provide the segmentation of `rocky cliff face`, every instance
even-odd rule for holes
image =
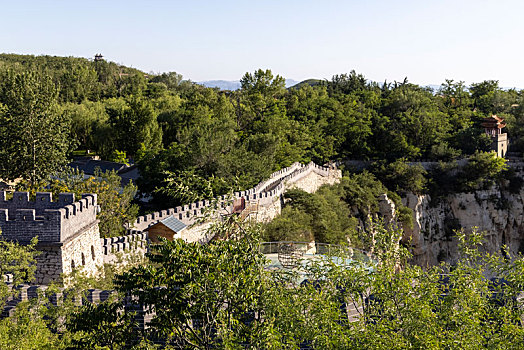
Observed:
[[[405,228],[404,242],[409,242],[410,238],[415,263],[422,266],[435,265],[441,261],[454,262],[457,256],[457,241],[454,230],[462,228],[470,231],[473,226],[486,233],[486,242],[482,249],[489,252],[500,252],[502,246],[507,245],[511,253],[516,253],[524,250],[524,229],[523,218],[524,208],[523,191],[516,193],[492,189],[470,193],[462,193],[452,194],[442,199],[434,200],[428,195],[418,195],[410,194],[403,198],[403,204],[412,209],[414,217],[414,228]]]

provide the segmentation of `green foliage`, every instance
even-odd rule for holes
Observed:
[[[150,102],[144,99],[137,97],[131,97],[121,104],[107,108],[107,113],[109,117],[108,121],[113,133],[113,144],[115,148],[119,148],[131,155],[136,155],[139,150],[143,147],[153,152],[161,148],[162,132],[158,124],[156,114]]]
[[[232,185],[226,183],[224,179],[213,176],[207,179],[197,175],[194,171],[182,171],[177,174],[167,171],[166,174],[163,185],[155,190],[164,194],[173,200],[173,203],[190,203],[206,199],[213,199],[216,193],[224,193],[225,189],[232,188]]]
[[[157,314],[147,332],[130,334],[131,317],[125,312],[118,312],[118,301],[109,302],[102,306],[86,308],[75,314],[69,330],[75,330],[71,337],[91,347],[106,345],[120,348],[125,338],[128,346],[141,341],[154,334],[163,336],[183,347],[203,349],[244,347],[272,349],[297,348],[304,346],[325,349],[387,349],[428,348],[435,349],[522,348],[524,331],[520,323],[524,313],[517,298],[524,285],[522,256],[507,259],[500,255],[481,254],[479,248],[486,236],[476,230],[458,232],[459,261],[453,266],[445,264],[425,269],[407,264],[408,253],[399,243],[403,232],[376,221],[369,223],[367,233],[373,240],[373,251],[377,263],[370,266],[328,257],[309,261],[292,270],[267,271],[263,269],[264,259],[258,252],[257,233],[244,226],[236,240],[215,241],[207,245],[191,244],[182,241],[164,242],[153,250],[151,258],[155,265],[138,267],[118,277],[119,290],[134,296],[139,304],[154,309]],[[363,306],[355,318],[348,313],[348,308]],[[484,277],[488,273],[496,278],[490,280]],[[231,223],[226,223],[226,230],[232,229]]]
[[[0,176],[5,179],[15,179],[20,177],[29,180],[33,184],[66,162],[66,155],[73,144],[69,137],[70,119],[58,110],[57,105],[58,90],[49,77],[30,72],[17,73],[12,71],[0,72]]]
[[[148,266],[140,266],[117,278],[117,289],[121,292],[136,296],[138,302],[157,311],[150,325],[162,336],[182,340],[185,346],[197,348],[211,348],[220,344],[238,344],[250,339],[255,324],[251,327],[243,322],[249,318],[249,313],[259,309],[258,300],[263,284],[262,266],[264,258],[258,251],[258,241],[244,237],[237,240],[217,241],[204,245],[197,243],[186,243],[181,240],[165,241],[160,245],[154,247],[149,257],[152,264]]]
[[[26,302],[18,304],[14,316],[0,320],[0,348],[7,350],[25,350],[40,349],[44,350],[65,349],[64,343],[60,340],[59,336],[51,331],[42,316],[40,309],[29,303]]]
[[[125,151],[122,151],[114,150],[109,159],[109,160],[113,162],[122,163],[128,165],[128,159]]]
[[[76,144],[83,150],[90,150],[106,159],[114,159],[115,151],[125,152],[131,162],[138,162],[143,179],[139,183],[141,195],[154,197],[150,205],[160,208],[164,203],[179,204],[180,198],[169,195],[169,190],[157,187],[187,171],[209,182],[229,182],[234,178],[241,189],[248,189],[274,171],[298,161],[322,163],[337,159],[386,159],[396,166],[389,169],[397,176],[379,176],[391,190],[422,192],[425,185],[416,170],[403,169],[395,160],[412,160],[421,157],[445,161],[472,154],[477,150],[489,151],[491,142],[480,125],[481,118],[495,112],[507,119],[513,150],[524,150],[523,106],[521,93],[515,90],[503,91],[496,81],[486,81],[467,87],[460,81],[446,80],[437,93],[406,81],[378,84],[353,71],[347,74],[338,74],[328,81],[297,86],[286,90],[284,78],[268,70],[258,69],[241,77],[241,90],[228,92],[208,88],[186,81],[177,73],[148,74],[110,62],[63,57],[8,55],[0,55],[0,73],[2,77],[26,76],[28,80],[15,86],[11,78],[2,79],[3,91],[0,97],[0,118],[4,118],[2,142],[0,176],[10,179],[20,176],[43,178],[66,161],[65,156]],[[24,96],[26,102],[36,98],[38,89],[39,103],[33,106],[44,115],[36,125],[23,116],[32,112],[18,107],[15,96]],[[225,194],[226,188],[220,186],[213,188],[214,194]],[[36,137],[38,144],[46,144],[33,150],[30,146]],[[38,132],[35,137],[21,131],[32,129]]]
[[[431,149],[430,154],[432,159],[440,160],[445,161],[451,161],[457,158],[461,155],[461,151],[450,146],[447,142],[444,141],[440,143],[432,146]]]
[[[343,198],[354,211],[360,212],[360,218],[364,219],[378,211],[378,197],[382,194],[386,193],[387,190],[381,182],[371,173],[366,170],[359,174],[353,174],[343,177],[339,185],[343,188],[344,197]]]
[[[504,158],[500,158],[496,156],[496,153],[492,152],[475,152],[475,154],[469,157],[468,162],[462,170],[459,177],[463,190],[470,191],[482,188],[487,188],[496,182],[496,181],[501,179],[508,167]]]
[[[374,166],[373,171],[376,175],[388,189],[397,192],[403,192],[422,193],[426,187],[426,178],[425,176],[427,173],[421,165],[417,164],[408,164],[406,159],[399,159],[391,163],[387,164],[383,162],[377,162]]]
[[[54,192],[97,193],[101,208],[100,225],[103,236],[120,235],[124,223],[133,220],[137,210],[131,203],[137,188],[130,184],[122,188],[120,178],[112,172],[85,179],[82,174],[62,174],[52,180],[41,181],[63,164],[75,145],[113,159],[137,161],[141,170],[140,193],[154,196],[153,204],[163,207],[226,193],[231,182],[245,189],[295,161],[320,163],[339,158],[388,159],[369,172],[344,177],[338,185],[321,188],[315,195],[293,190],[287,194],[282,215],[264,228],[264,239],[314,240],[368,247],[381,263],[371,271],[355,265],[341,267],[328,260],[305,266],[302,272],[264,273],[263,260],[251,231],[234,221],[213,228],[219,237],[238,237],[230,241],[216,241],[204,246],[177,241],[164,243],[151,253],[152,262],[117,277],[118,290],[135,295],[140,302],[158,312],[151,331],[182,340],[186,346],[237,348],[249,344],[254,348],[296,348],[303,344],[323,349],[456,348],[522,348],[521,309],[514,300],[524,286],[522,260],[480,255],[474,244],[482,237],[477,233],[460,236],[461,259],[455,267],[443,265],[425,270],[405,264],[406,254],[399,242],[402,232],[367,219],[378,211],[378,197],[385,192],[396,203],[398,219],[408,228],[413,215],[391,191],[438,194],[483,188],[507,176],[515,184],[503,161],[481,151],[489,149],[491,141],[478,125],[481,118],[495,112],[507,119],[514,150],[524,150],[524,104],[522,92],[501,90],[497,81],[484,81],[467,88],[463,82],[446,81],[437,93],[408,82],[375,84],[356,72],[335,75],[331,81],[285,89],[283,78],[266,69],[244,74],[240,91],[226,92],[191,84],[175,72],[151,75],[110,62],[61,57],[8,55],[0,56],[0,175],[3,179],[26,178],[33,193],[39,184]],[[38,308],[22,303],[15,318],[0,321],[0,348],[29,348],[36,343],[42,348],[76,347],[147,348],[146,335],[134,333],[132,315],[123,311],[121,300],[79,310],[71,319],[61,343],[56,335],[49,332]],[[27,248],[0,241],[0,273],[11,272],[17,282],[30,280],[34,269],[34,243]],[[408,165],[408,160],[423,157],[449,162],[462,154],[471,158],[462,171],[453,163],[442,163],[427,174],[421,167]],[[492,285],[483,276],[488,272],[507,281],[499,302],[492,302]],[[343,305],[366,305],[365,315],[352,324]],[[10,292],[1,283],[2,302]],[[311,283],[295,283],[305,273]],[[357,223],[365,223],[366,230],[357,231]],[[192,319],[201,320],[201,328]]]
[[[35,249],[37,242],[37,238],[33,238],[28,245],[22,246],[15,242],[2,240],[2,237],[0,233],[0,311],[5,305],[6,300],[16,294],[16,291],[8,289],[8,285],[4,280],[4,275],[10,275],[13,284],[16,285],[33,281],[36,268],[36,262],[35,258],[38,253]]]
[[[286,205],[278,216],[268,223],[266,225],[262,237],[264,241],[289,241],[308,242],[316,240],[313,232],[312,231],[312,223],[313,217],[308,213],[291,205]]]
[[[83,173],[71,169],[67,169],[57,173],[45,180],[38,183],[37,188],[32,188],[33,192],[52,192],[55,197],[60,193],[70,192],[75,193],[76,197],[80,198],[82,194],[89,193],[97,194],[97,202],[100,207],[100,211],[97,217],[100,221],[99,226],[101,237],[108,237],[119,236],[124,232],[126,223],[133,222],[138,214],[138,209],[137,205],[132,203],[138,188],[131,181],[126,184],[122,184],[122,179],[113,171],[109,171],[103,172],[99,169],[95,169],[95,175],[86,178]],[[19,185],[19,190],[31,190],[23,183]]]
[[[102,143],[105,142],[106,134],[105,136],[108,119],[104,104],[100,102],[83,101],[85,102],[79,104],[73,103],[66,103],[61,106],[63,112],[71,121],[71,136],[79,143],[79,148],[87,150],[92,150],[96,149],[101,150],[103,149]]]
[[[266,225],[264,235],[264,240],[290,240],[309,241],[314,240],[317,242],[341,244],[347,243],[349,238],[353,237],[356,229],[356,220],[351,218],[351,213],[348,206],[342,199],[342,194],[337,192],[338,188],[323,187],[316,193],[310,194],[301,190],[296,189],[290,190],[285,193],[285,199],[288,203],[282,212],[282,214]]]
[[[379,207],[379,196],[387,192],[386,188],[371,174],[366,171],[360,174],[352,174],[341,179],[340,183],[330,186],[322,186],[317,192],[312,194],[296,189],[287,191],[284,196],[286,204],[282,210],[281,214],[265,225],[262,237],[267,241],[289,240],[306,241],[314,241],[322,243],[349,244],[354,247],[362,248],[367,244],[358,231],[359,223],[367,222],[369,216],[378,214]],[[399,221],[408,227],[412,226],[412,213],[410,209],[403,206],[398,195],[390,192],[387,194],[394,199],[397,210],[397,214]]]
[[[135,314],[131,312],[122,311],[122,307],[120,303],[112,300],[96,305],[89,304],[80,308],[70,319],[67,323],[67,327],[68,331],[74,333],[71,349],[93,349],[98,348],[121,349],[128,348],[140,342],[140,338],[136,336],[136,329],[137,325],[134,318]]]
[[[498,89],[499,91],[498,81],[492,80],[488,80],[480,83],[473,83],[470,88],[471,92],[471,96],[474,101],[474,106],[484,115],[495,114],[501,111],[497,110],[496,101],[496,96]]]
[[[52,333],[44,319],[42,311],[38,302],[23,302],[18,304],[12,317],[0,319],[0,349],[12,350],[36,349],[56,349],[60,347],[61,343],[57,335]],[[10,287],[25,283],[29,283],[33,281],[36,268],[36,257],[38,253],[35,249],[37,242],[36,238],[32,239],[29,245],[22,246],[15,242],[2,240],[0,234],[0,310],[3,310],[7,300],[14,297],[18,297],[19,290]],[[11,277],[11,286],[4,281],[4,276],[9,274]]]
[[[459,165],[455,162],[439,162],[438,164],[431,167],[428,173],[429,180],[428,183],[428,191],[433,198],[444,197],[453,192],[458,191],[459,186],[458,183],[457,174],[459,170]]]

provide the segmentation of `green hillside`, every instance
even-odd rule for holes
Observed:
[[[290,89],[299,89],[303,87],[304,86],[315,86],[325,84],[325,81],[320,79],[309,79],[302,81],[297,84],[290,87]]]

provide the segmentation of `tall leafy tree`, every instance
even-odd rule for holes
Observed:
[[[8,71],[1,76],[2,82],[0,86],[0,177],[10,179],[20,178],[28,179],[33,184],[39,179],[51,173],[67,161],[66,154],[73,144],[69,135],[70,119],[57,109],[57,100],[58,92],[56,87],[49,77],[32,72],[16,73],[12,71]]]
[[[474,106],[481,114],[486,116],[492,113],[497,113],[497,107],[495,104],[495,97],[497,93],[500,89],[497,80],[487,80],[480,83],[473,83],[470,88],[472,98],[474,101]]]
[[[156,114],[151,103],[143,98],[139,97],[132,97],[121,103],[107,108],[107,112],[109,116],[109,123],[112,128],[114,140],[114,144],[117,149],[124,151],[129,155],[135,156],[139,150],[143,147],[149,150],[157,150],[161,147],[162,141],[162,131],[158,123]]]

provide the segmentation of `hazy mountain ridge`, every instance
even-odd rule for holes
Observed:
[[[216,80],[211,80],[207,81],[201,81],[195,83],[211,88],[218,88],[221,90],[230,90],[232,91],[240,89],[241,86],[240,81]],[[314,86],[325,80],[317,79],[308,79],[301,81],[297,81],[293,79],[286,79],[286,88],[300,88],[305,85],[309,85]],[[435,84],[428,84],[419,86],[432,89],[435,94],[441,89],[441,85]],[[506,91],[512,89],[508,87],[502,87],[500,88]],[[380,87],[383,83],[379,83]],[[520,90],[519,87],[515,89]]]
[[[204,85],[202,86],[213,88],[218,88],[222,90],[236,90],[240,89],[241,85],[240,81],[216,80],[211,80],[207,81],[201,81],[196,83],[202,85]],[[295,85],[299,83],[300,82],[292,79],[286,79],[286,88],[288,88]]]

